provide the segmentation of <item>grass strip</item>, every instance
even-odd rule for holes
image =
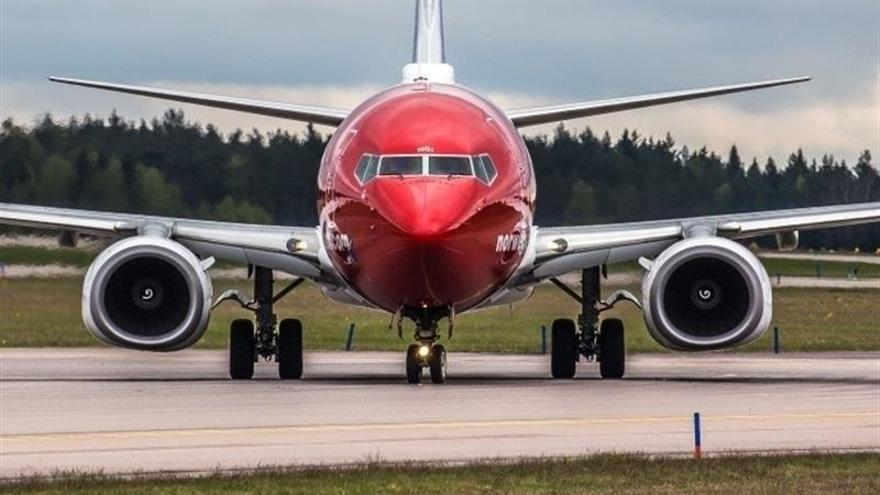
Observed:
[[[861,262],[850,262],[773,258],[760,258],[770,276],[802,277],[845,278],[852,273],[861,279],[872,278],[880,278],[880,265]],[[0,262],[9,265],[39,265],[58,264],[86,269],[100,250],[98,246],[93,245],[86,248],[68,248],[41,246],[0,245]],[[611,266],[613,272],[639,272],[640,268],[634,261]],[[217,266],[234,267],[231,263],[220,262]]]
[[[880,351],[880,335],[877,324],[880,291],[873,290],[794,288],[781,288],[774,291],[773,325],[780,326],[783,351]],[[99,345],[83,327],[81,317],[81,278],[60,278],[56,279],[0,279],[0,347],[82,347]],[[473,351],[486,352],[537,353],[541,350],[541,326],[549,328],[554,318],[576,317],[579,305],[551,285],[541,285],[531,299],[512,307],[499,307],[462,315],[457,318],[454,338],[450,341],[443,335],[443,342],[451,352]],[[338,350],[344,348],[349,324],[356,324],[353,345],[354,350],[402,350],[409,342],[414,329],[408,321],[401,342],[396,331],[388,328],[389,316],[381,312],[341,305],[326,299],[314,285],[305,284],[279,303],[276,310],[280,318],[296,317],[303,321],[306,348],[314,350]],[[623,318],[627,329],[627,352],[656,352],[662,350],[648,334],[640,311],[632,305],[621,304],[603,316]],[[228,325],[234,318],[249,318],[251,314],[227,302],[214,311],[207,333],[197,347],[218,349],[225,348],[228,337]],[[219,280],[214,283],[215,294],[232,287],[249,294],[247,280]],[[743,350],[767,353],[771,346],[771,331]],[[627,287],[638,294],[638,286]]]
[[[236,474],[213,474],[199,477],[147,476],[122,479],[100,475],[62,474],[52,478],[25,478],[0,487],[5,494],[64,495],[117,493],[153,495],[222,494],[421,494],[643,494],[768,494],[789,493],[826,495],[830,493],[873,494],[880,492],[880,455],[868,453],[854,454],[813,453],[815,454],[757,456],[736,455],[698,460],[661,458],[648,456],[607,454],[580,458],[507,461],[487,461],[456,465],[415,463],[386,465],[374,462],[348,468],[270,468]]]

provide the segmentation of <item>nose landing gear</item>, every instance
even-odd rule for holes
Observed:
[[[447,359],[445,347],[439,344],[430,345],[426,344],[413,344],[408,347],[406,358],[406,372],[408,384],[420,384],[426,367],[429,371],[429,374],[432,382],[436,384],[445,383],[447,375],[446,366]]]
[[[423,308],[415,313],[404,309],[401,315],[411,317],[416,323],[417,328],[415,337],[418,342],[409,346],[406,353],[406,375],[408,383],[413,384],[421,383],[425,368],[429,370],[431,381],[436,384],[445,383],[447,376],[447,354],[444,346],[436,343],[439,337],[437,320],[443,317],[438,312]],[[452,318],[450,318],[450,336],[452,329]]]

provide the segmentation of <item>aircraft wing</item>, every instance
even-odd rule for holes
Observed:
[[[0,225],[10,225],[52,230],[70,231],[108,237],[124,237],[142,234],[162,235],[178,241],[203,258],[212,257],[245,264],[257,265],[278,270],[319,282],[336,285],[338,281],[334,270],[319,260],[320,240],[317,227],[295,227],[275,225],[256,225],[226,222],[206,221],[156,216],[127,214],[0,203]]]
[[[249,99],[234,97],[147,87],[59,77],[50,77],[49,81],[137,95],[205,106],[238,111],[254,114],[332,126],[338,126],[350,112],[346,110],[299,105],[270,101]]]
[[[509,111],[507,115],[517,127],[523,127],[597,115],[710,97],[804,82],[809,81],[810,77],[799,77],[741,84],[654,94],[551,106]]]
[[[720,236],[731,239],[745,239],[770,234],[880,222],[880,202],[744,213],[641,222],[600,225],[550,228],[539,228],[534,243],[534,260],[530,269],[521,272],[514,284],[525,285],[581,269],[619,262],[654,256],[679,240],[697,233]]]

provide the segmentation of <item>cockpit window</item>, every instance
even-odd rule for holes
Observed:
[[[429,156],[429,175],[457,176],[472,176],[473,174],[470,157],[460,156]]]
[[[356,177],[362,184],[372,179],[376,175],[379,158],[377,155],[365,154],[360,160],[356,169]]]
[[[410,175],[422,175],[423,171],[423,156],[386,156],[381,159],[380,173],[381,176],[397,175],[405,176]]]
[[[476,177],[486,184],[491,184],[497,175],[497,171],[491,159],[491,157],[487,154],[475,156],[473,159]]]
[[[390,155],[382,156],[370,154],[364,154],[359,161],[355,169],[355,175],[360,184],[365,184],[378,176],[426,176],[424,175],[451,177],[475,177],[486,185],[491,184],[497,174],[495,167],[488,155],[467,156],[463,155]]]
[[[372,155],[364,176],[363,182],[367,182],[372,179],[376,176],[378,172],[378,168],[380,161],[380,156]]]

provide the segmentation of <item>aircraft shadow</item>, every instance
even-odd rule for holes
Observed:
[[[786,377],[726,377],[664,376],[653,377],[637,376],[611,381],[591,376],[579,377],[572,380],[556,380],[543,376],[509,376],[485,374],[467,374],[448,377],[446,386],[471,386],[533,384],[539,382],[545,382],[562,385],[573,383],[595,382],[605,384],[654,383],[731,384],[752,384],[756,385],[797,384],[880,385],[880,378],[836,377],[806,377],[802,376]],[[224,377],[71,377],[67,376],[51,377],[17,377],[0,379],[0,383],[49,383],[54,382],[77,383],[207,383],[227,384],[238,383],[244,385],[251,383],[286,385],[313,384],[317,383],[358,386],[369,385],[407,385],[403,376],[390,375],[349,375],[305,377],[299,381],[281,381],[273,377],[256,377],[251,381],[234,382]],[[427,375],[422,383],[428,385],[432,385]]]

